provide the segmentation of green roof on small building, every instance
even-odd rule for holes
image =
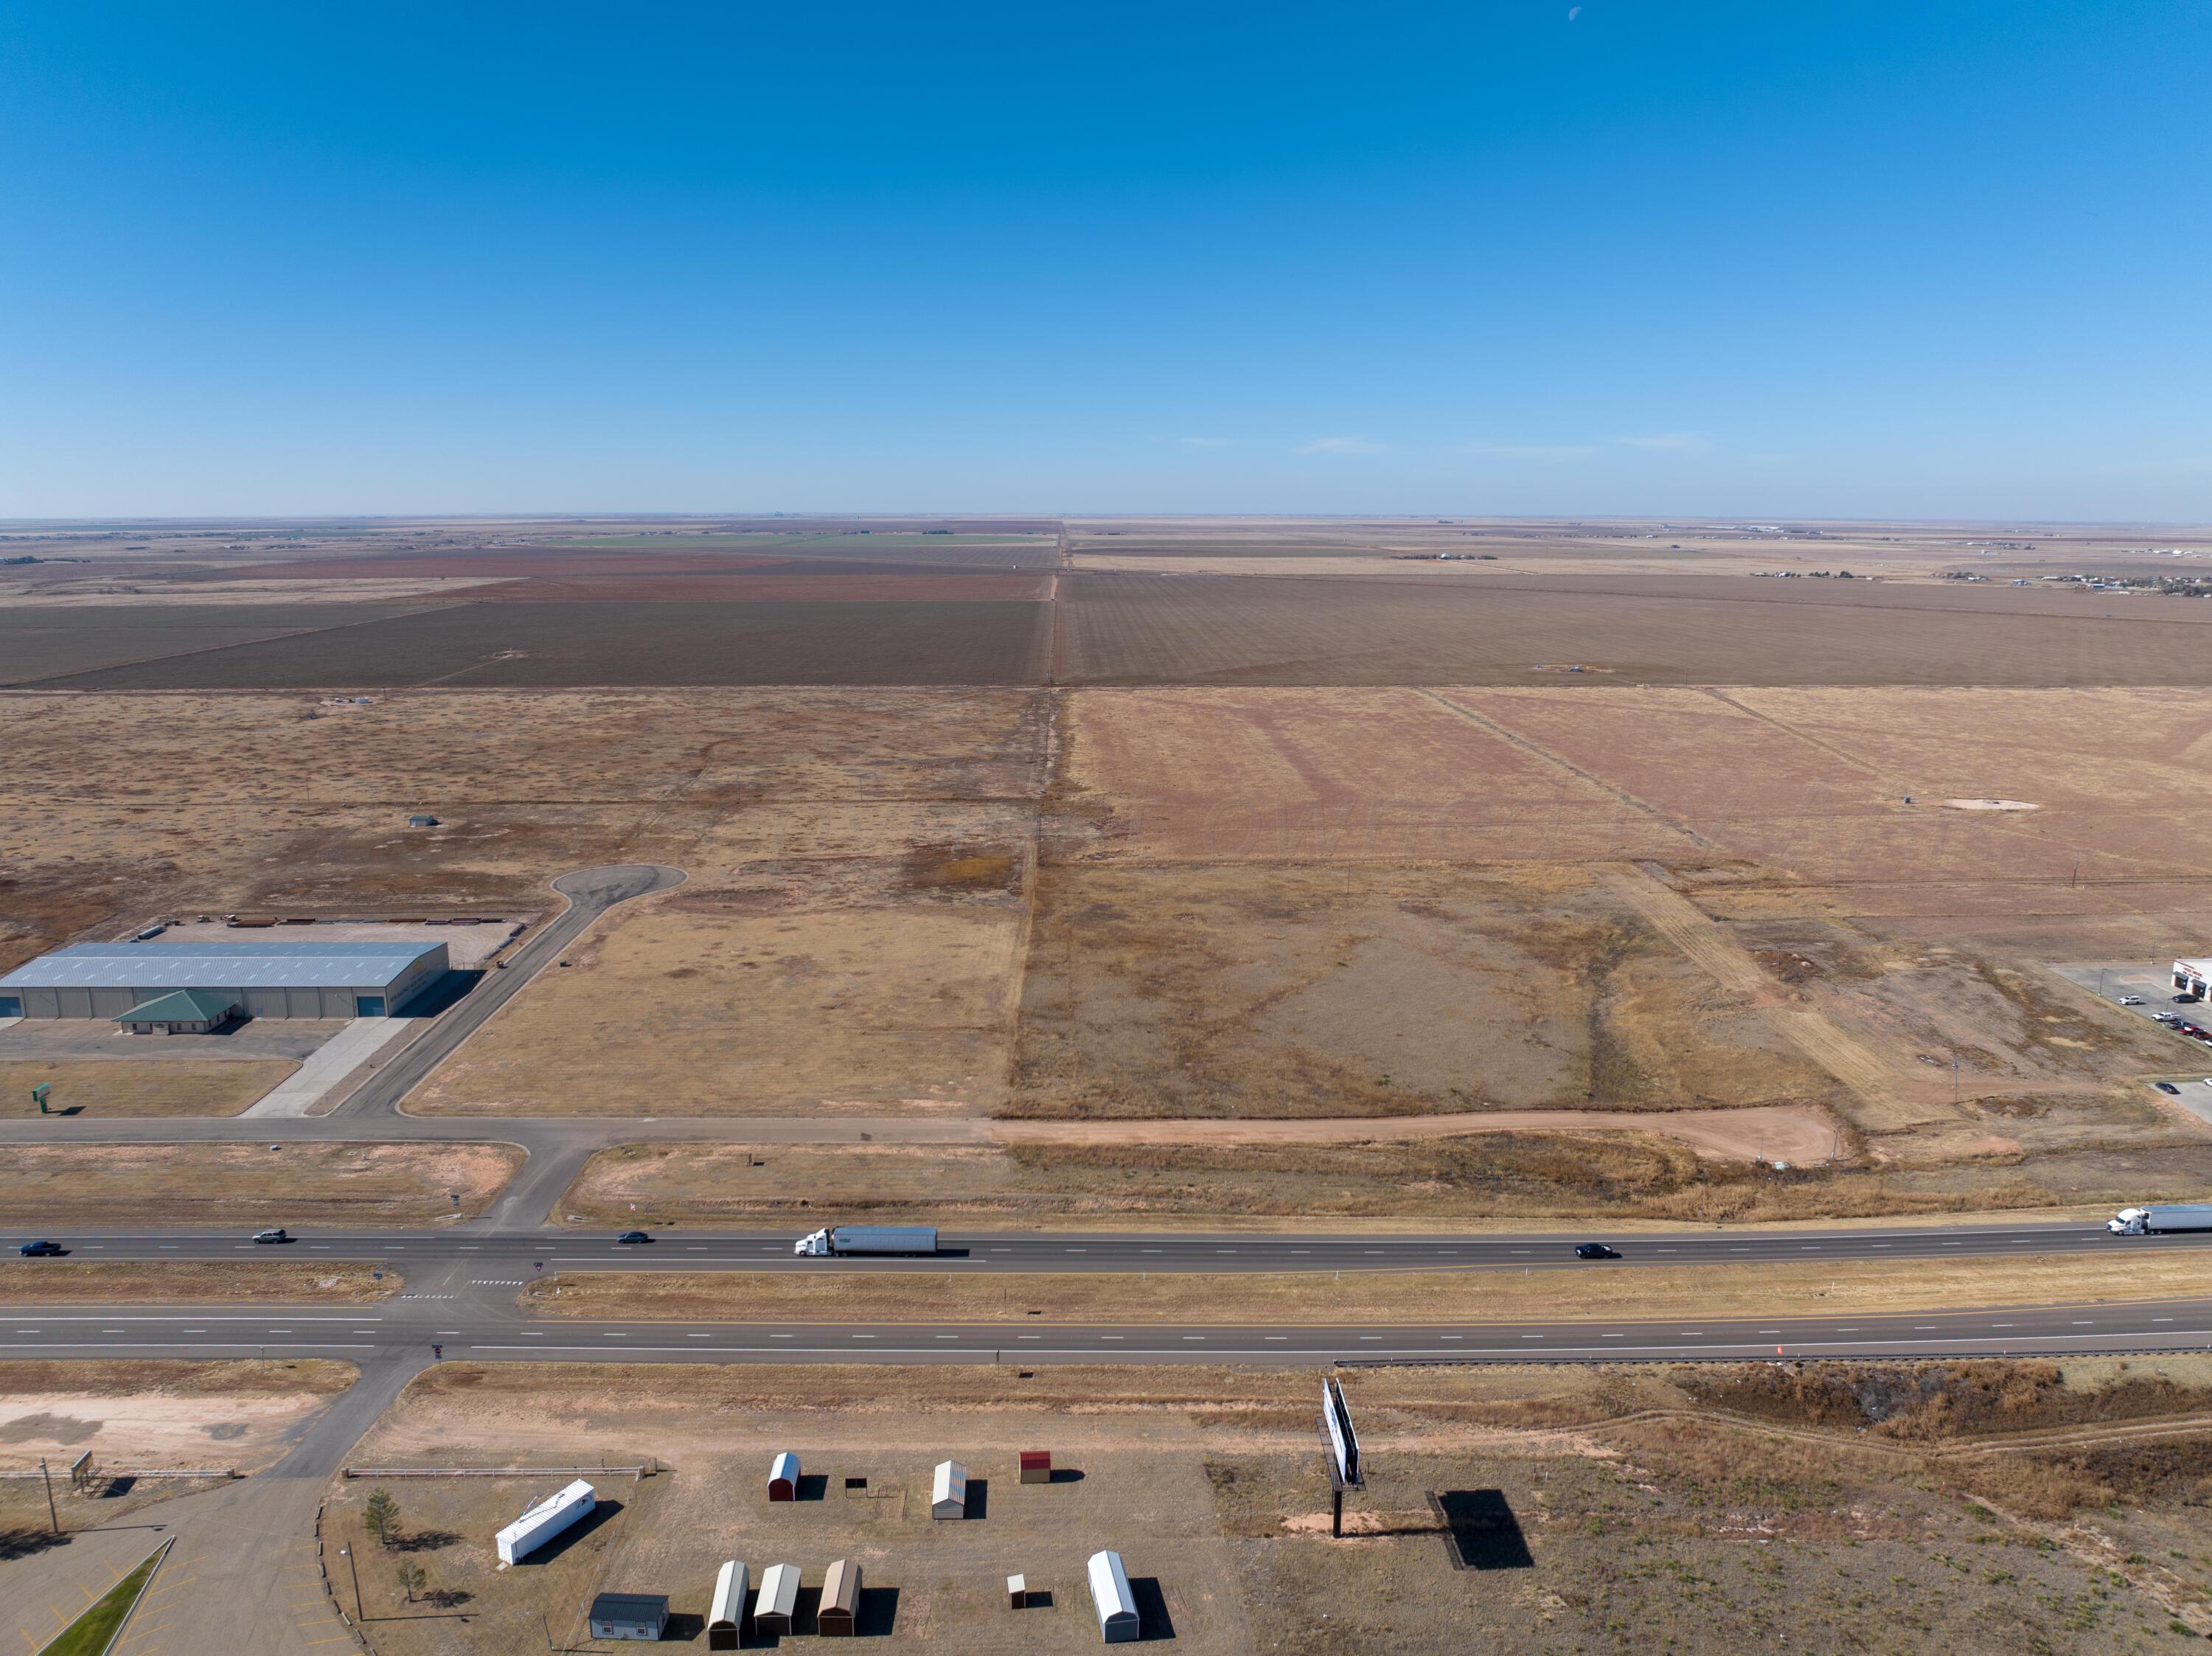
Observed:
[[[119,1023],[204,1022],[213,1023],[225,1017],[236,1004],[230,998],[211,992],[200,990],[182,990],[164,994],[135,1007],[112,1020]]]

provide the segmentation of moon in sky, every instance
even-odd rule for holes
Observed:
[[[1576,20],[1583,9],[1579,4],[1570,9],[1567,13],[1567,20],[1571,22]]]

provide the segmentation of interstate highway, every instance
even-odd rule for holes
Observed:
[[[78,1259],[343,1259],[388,1260],[413,1272],[460,1265],[571,1270],[616,1266],[635,1270],[957,1271],[1117,1272],[1152,1271],[1210,1272],[1569,1268],[1584,1271],[1658,1265],[1922,1259],[2212,1247],[2212,1234],[2118,1238],[2097,1223],[2077,1222],[1814,1230],[1735,1230],[1487,1235],[1215,1234],[940,1233],[941,1252],[933,1258],[805,1259],[792,1255],[794,1232],[725,1233],[661,1230],[650,1246],[618,1246],[611,1233],[570,1230],[301,1231],[291,1245],[253,1245],[246,1232],[23,1232],[51,1236]],[[1608,1242],[1623,1254],[1621,1261],[1585,1262],[1573,1259],[1573,1246],[1587,1239]],[[9,1268],[35,1271],[42,1262],[8,1255]]]
[[[2212,1302],[2200,1301],[1871,1315],[1364,1327],[916,1324],[754,1324],[583,1321],[526,1318],[507,1300],[463,1292],[451,1301],[390,1301],[374,1307],[37,1308],[0,1312],[0,1356],[26,1358],[324,1356],[366,1364],[422,1364],[440,1344],[447,1361],[798,1362],[1630,1362],[1790,1357],[1895,1358],[2203,1350],[2212,1344]]]

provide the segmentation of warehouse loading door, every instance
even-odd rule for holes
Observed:
[[[359,1017],[381,1017],[386,1016],[386,998],[380,996],[361,996],[356,998],[356,1016]]]

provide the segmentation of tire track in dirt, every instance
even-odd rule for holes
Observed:
[[[1703,851],[1718,850],[1717,846],[1684,822],[1614,783],[1577,764],[1553,749],[1523,735],[1489,716],[1470,709],[1433,689],[1417,688],[1415,692],[1495,737],[1615,799],[1623,805],[1666,827]]]
[[[1877,1128],[1909,1125],[1930,1119],[1930,1111],[1905,1104],[1899,1095],[1905,1080],[1875,1052],[1814,1007],[1790,1002],[1787,991],[1769,975],[1726,929],[1680,895],[1639,868],[1618,866],[1609,871],[1609,883],[1646,923],[1723,986],[1759,1009],[1792,1046],[1851,1091],[1868,1109],[1861,1125]]]

